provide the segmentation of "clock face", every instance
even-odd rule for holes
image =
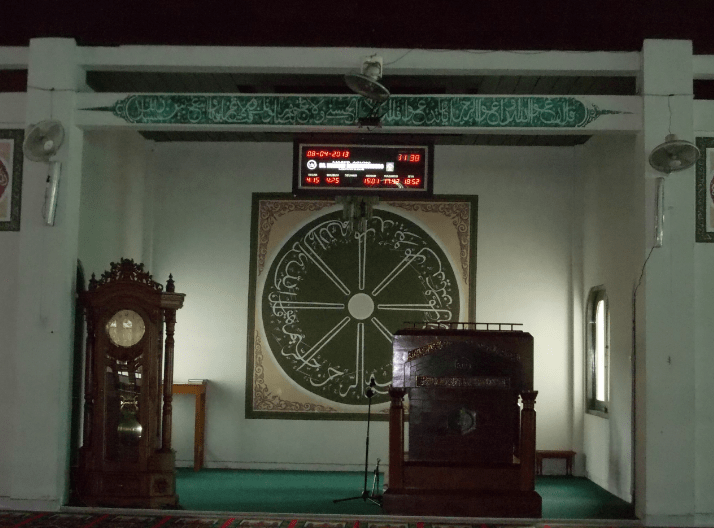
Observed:
[[[139,314],[132,310],[127,309],[116,312],[108,322],[106,326],[106,331],[112,343],[117,346],[122,347],[129,347],[133,346],[139,342],[145,333],[145,324],[142,318]]]
[[[408,321],[441,321],[458,320],[460,315],[460,295],[453,267],[440,246],[420,227],[406,218],[385,210],[376,209],[365,233],[351,232],[341,210],[325,214],[304,226],[287,239],[274,256],[260,294],[263,330],[273,356],[285,375],[304,390],[333,402],[350,405],[366,405],[368,401],[365,393],[373,377],[376,385],[372,403],[389,402],[388,388],[392,380],[392,335]]]

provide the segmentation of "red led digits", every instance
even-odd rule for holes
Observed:
[[[346,159],[350,157],[350,150],[339,150],[335,149],[331,150],[323,149],[317,150],[309,149],[305,151],[305,156],[308,158],[328,158],[339,159],[341,158]]]
[[[391,144],[305,143],[295,142],[294,147],[295,157],[294,162],[293,189],[295,194],[336,195],[354,190],[356,194],[366,195],[382,193],[386,196],[431,195],[431,169],[432,147],[428,145],[406,144]]]

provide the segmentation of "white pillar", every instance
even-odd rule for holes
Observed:
[[[692,525],[695,520],[695,421],[694,223],[695,211],[694,188],[694,168],[668,175],[665,182],[665,217],[663,245],[652,252],[639,293],[638,314],[636,481],[636,512],[650,525]],[[647,249],[652,248],[654,178],[662,175],[649,166],[647,158],[652,149],[663,142],[667,133],[674,133],[682,139],[693,141],[692,49],[689,41],[646,40],[643,48],[642,83],[644,126],[641,141],[644,176],[647,180]]]
[[[61,121],[65,129],[65,141],[57,156],[62,165],[55,227],[44,226],[42,211],[48,164],[26,161],[23,180],[19,257],[16,365],[16,392],[11,498],[30,509],[57,507],[66,502],[68,486],[68,466],[75,274],[77,258],[82,145],[82,133],[73,125],[75,92],[84,85],[83,71],[77,65],[77,46],[72,39],[35,39],[30,42],[26,120],[28,124],[51,118]]]

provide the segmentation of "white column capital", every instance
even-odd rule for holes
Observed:
[[[687,40],[653,40],[649,39],[644,41],[642,53],[642,67],[643,95],[692,95],[693,68],[693,59],[692,42]]]
[[[83,84],[83,70],[79,68],[80,54],[75,40],[66,38],[40,38],[30,40],[28,63],[28,88],[63,90],[75,90]]]

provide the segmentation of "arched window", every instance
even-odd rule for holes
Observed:
[[[603,286],[596,286],[591,289],[588,296],[586,315],[586,370],[587,382],[586,387],[587,411],[595,414],[607,416],[608,411],[609,397],[609,311],[607,295]]]

